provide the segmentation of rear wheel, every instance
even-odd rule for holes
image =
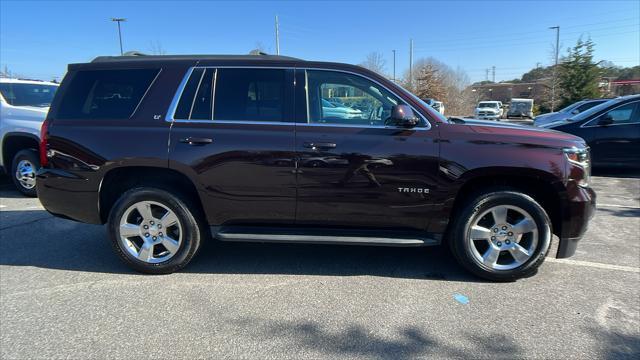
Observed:
[[[37,197],[36,188],[36,173],[40,166],[38,154],[35,150],[27,149],[18,152],[14,157],[11,166],[11,172],[13,181],[18,190],[23,194],[32,197]]]
[[[122,195],[111,210],[108,222],[108,231],[114,248],[123,261],[137,271],[155,274],[163,274],[175,272],[188,264],[198,250],[206,228],[198,218],[197,214],[192,213],[185,201],[179,197],[160,189],[152,188],[137,188],[128,191]]]
[[[485,193],[472,198],[458,216],[452,230],[450,245],[453,253],[461,265],[479,277],[496,281],[511,281],[534,274],[543,261],[549,249],[551,238],[551,223],[544,209],[531,197],[519,192],[507,190],[499,190]]]

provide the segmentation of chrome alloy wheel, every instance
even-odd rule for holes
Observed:
[[[18,181],[24,188],[29,190],[34,188],[36,184],[36,180],[35,176],[36,170],[34,165],[30,161],[26,160],[22,160],[17,164],[15,176]]]
[[[129,254],[141,261],[148,263],[159,263],[170,259],[177,253],[181,245],[183,236],[182,225],[174,212],[164,205],[153,201],[141,201],[130,206],[121,217],[119,229],[119,238],[122,248],[127,250]]]
[[[477,261],[494,270],[511,270],[520,266],[529,260],[535,251],[539,240],[537,224],[531,215],[520,207],[509,205],[499,205],[489,209],[476,218],[468,232],[468,241],[472,254]]]

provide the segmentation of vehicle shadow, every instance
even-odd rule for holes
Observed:
[[[252,317],[243,317],[230,321],[237,327],[243,329],[242,335],[251,337],[262,342],[280,341],[287,339],[287,346],[292,349],[303,349],[335,357],[360,357],[386,359],[409,358],[431,356],[451,358],[476,358],[481,354],[491,354],[491,358],[519,358],[524,356],[524,349],[518,345],[515,338],[509,335],[491,333],[483,334],[477,334],[462,330],[462,335],[466,343],[474,345],[466,349],[447,344],[428,333],[428,329],[409,325],[398,327],[391,333],[393,337],[376,335],[374,330],[358,324],[352,324],[340,329],[329,329],[322,324],[312,320],[285,320],[275,321],[267,319]]]
[[[453,257],[444,247],[414,248],[297,244],[248,243],[231,243],[208,241],[201,248],[199,253],[183,272],[214,274],[272,274],[350,276],[361,275],[420,279],[482,282],[482,280],[470,275],[456,263]],[[111,246],[104,227],[79,223],[54,217],[42,210],[28,211],[0,211],[0,265],[11,266],[25,266],[74,271],[136,274],[118,259]]]

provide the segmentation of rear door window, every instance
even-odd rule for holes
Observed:
[[[214,107],[214,120],[233,121],[252,121],[285,122],[286,99],[285,94],[286,88],[285,83],[286,71],[282,69],[244,69],[222,68],[218,70],[216,83]]]
[[[131,117],[154,80],[161,69],[123,69],[121,70],[93,70],[76,72],[66,90],[57,113],[57,119],[127,119]]]

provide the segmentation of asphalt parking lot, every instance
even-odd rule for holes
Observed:
[[[492,283],[479,280],[465,273],[443,249],[260,244],[208,244],[184,272],[163,276],[146,276],[131,272],[112,252],[104,228],[55,218],[44,211],[37,200],[20,197],[4,177],[0,181],[0,349],[1,359],[68,358],[372,358],[443,357],[489,358],[640,358],[640,178],[594,177],[593,182],[599,196],[597,213],[574,258],[566,260],[547,259],[536,276],[511,283]]]

